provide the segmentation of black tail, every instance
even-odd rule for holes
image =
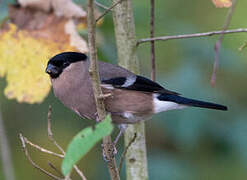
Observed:
[[[162,101],[169,101],[174,102],[180,104],[191,106],[205,108],[220,110],[222,110],[226,111],[227,109],[227,107],[225,106],[213,103],[200,101],[199,100],[195,100],[182,97],[177,95],[166,94],[162,94],[157,97],[157,98]]]

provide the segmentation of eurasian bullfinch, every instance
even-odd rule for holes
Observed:
[[[226,106],[213,103],[196,100],[183,97],[178,93],[166,89],[157,83],[147,78],[135,74],[119,66],[104,62],[98,61],[99,72],[103,94],[111,94],[111,96],[105,98],[104,102],[105,102],[106,111],[111,114],[113,122],[117,124],[125,124],[136,123],[140,121],[145,120],[155,114],[160,112],[188,107],[196,107],[220,110],[227,110]],[[89,60],[86,54],[75,52],[63,52],[51,58],[48,63],[46,71],[50,76],[55,96],[66,106],[76,112],[79,116],[96,120],[97,118],[96,108],[92,85],[88,69],[89,69]]]

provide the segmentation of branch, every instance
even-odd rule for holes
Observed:
[[[57,143],[53,136],[53,134],[51,128],[51,120],[52,108],[50,104],[49,106],[47,118],[48,122],[48,136],[49,138],[53,143],[60,151],[63,155],[63,159],[65,155],[65,152],[61,146]],[[74,165],[73,167],[74,169],[81,178],[82,180],[86,180],[86,178],[82,171],[79,169],[77,165]]]
[[[33,167],[34,167],[43,173],[52,178],[56,180],[63,180],[63,178],[58,177],[45,170],[40,167],[33,161],[29,155],[26,145],[27,141],[26,143],[26,139],[21,135],[23,134],[19,134],[19,137],[21,141],[23,150],[24,150],[25,155]]]
[[[102,98],[97,98],[103,96],[102,91],[100,85],[99,75],[97,59],[97,53],[95,41],[95,24],[94,11],[93,0],[88,0],[88,13],[87,17],[88,33],[88,40],[89,48],[90,62],[89,73],[91,78],[94,94],[99,121],[100,121],[104,120],[106,113],[104,103],[104,99]],[[103,145],[104,153],[108,161],[107,162],[109,172],[112,180],[119,180],[120,178],[117,168],[117,167],[114,155],[114,147],[112,143],[111,136],[108,136],[103,138]]]
[[[64,158],[64,155],[62,154],[55,153],[44,148],[39,146],[40,145],[37,145],[28,140],[27,138],[21,135],[23,139],[24,139],[26,144],[28,144],[33,147],[37,149],[42,152],[55,156],[60,158]]]
[[[124,0],[119,0],[119,1],[113,4],[113,5],[106,9],[106,11],[96,19],[96,23],[97,22],[102,18],[110,11],[117,5],[123,1]]]
[[[141,39],[137,41],[137,47],[140,44],[152,41],[165,41],[175,39],[184,39],[191,38],[204,37],[217,35],[224,34],[229,34],[236,33],[247,32],[247,28],[238,28],[240,29],[225,30],[224,32],[220,31],[215,31],[199,33],[189,34],[180,35],[164,36],[157,37],[151,38],[147,38]]]
[[[60,150],[62,154],[59,154],[46,149],[38,145],[33,143],[21,134],[19,136],[22,143],[22,146],[24,150],[26,156],[30,162],[33,166],[49,176],[51,175],[55,177],[52,178],[56,178],[57,177],[48,172],[40,167],[35,163],[34,163],[29,155],[27,150],[26,145],[27,144],[36,149],[42,152],[58,157],[63,159],[65,155],[65,151],[62,148],[55,140],[53,137],[53,134],[51,130],[51,115],[52,111],[51,106],[49,106],[48,115],[48,134],[49,138],[59,150]],[[74,165],[74,168],[77,173],[81,178],[82,180],[86,180],[86,178],[84,175],[76,165]],[[60,174],[63,174],[57,170],[51,163],[48,163],[51,168]],[[70,179],[68,175],[67,177],[64,178]]]
[[[215,48],[215,59],[213,68],[213,72],[212,74],[210,84],[211,82],[211,86],[214,86],[216,82],[216,74],[219,64],[219,50],[221,46],[222,40],[223,42],[224,34],[226,33],[224,33],[229,26],[233,13],[235,9],[237,0],[233,0],[232,5],[228,12],[223,29],[220,35],[218,40],[215,45],[214,50]]]
[[[61,176],[63,176],[63,174],[59,171],[61,170],[59,170],[50,162],[48,162],[48,165],[57,173]]]
[[[154,82],[155,80],[156,71],[155,60],[155,42],[153,41],[151,41],[151,61],[152,65],[151,78]],[[155,0],[150,0],[151,8],[150,26],[150,38],[153,38],[154,36],[154,24],[155,16],[154,18],[155,14]]]
[[[48,125],[47,132],[48,130],[48,137],[53,144],[58,148],[63,155],[65,155],[65,151],[63,149],[56,141],[53,136],[53,134],[51,128],[51,118],[52,108],[50,104],[49,106],[47,117]]]
[[[94,3],[98,6],[106,10],[108,9],[108,7],[103,5],[103,4],[100,3],[95,0]]]
[[[132,0],[125,0],[120,4],[113,9],[113,15],[115,35],[116,40],[118,57],[118,61],[119,65],[126,68],[135,73],[139,74],[139,63],[136,51],[136,43],[135,26],[132,5]],[[126,167],[126,180],[133,180],[131,179],[139,180],[148,179],[147,161],[146,150],[145,129],[145,125],[144,121],[142,121],[133,125],[129,125],[124,134],[125,147],[127,147],[129,143],[133,138],[134,134],[136,134],[137,138],[129,147],[125,157]],[[118,2],[118,0],[113,0],[114,3]]]

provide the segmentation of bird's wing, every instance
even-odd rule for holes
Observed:
[[[109,85],[110,85],[115,88],[131,90],[147,92],[153,92],[164,93],[178,95],[180,94],[166,89],[157,83],[153,81],[141,76],[131,75],[132,76],[124,77],[117,77],[109,79],[102,80],[102,84]]]

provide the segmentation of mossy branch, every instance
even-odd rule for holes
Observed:
[[[115,34],[117,45],[118,59],[119,65],[124,67],[135,73],[139,73],[138,58],[136,52],[136,42],[137,44],[135,33],[135,27],[133,13],[132,4],[132,0],[125,0],[118,4],[113,10],[113,15]],[[136,138],[135,140],[128,149],[128,151],[126,154],[126,166],[127,180],[144,180],[148,179],[147,160],[146,153],[145,130],[145,125],[143,121],[139,123],[134,125],[129,125],[125,133],[125,146],[128,146],[129,142],[133,139],[136,133]],[[113,3],[116,3],[120,0],[113,0]]]

